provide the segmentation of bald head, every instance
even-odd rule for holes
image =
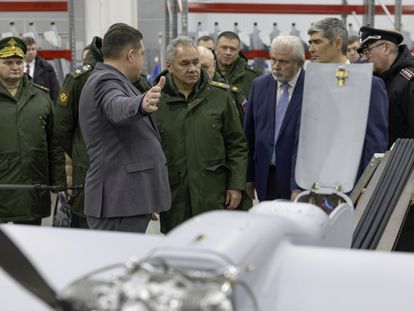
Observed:
[[[201,66],[208,74],[211,80],[213,78],[216,66],[215,65],[215,60],[213,52],[209,49],[205,47],[201,46],[198,46],[197,49],[199,54],[199,58]]]

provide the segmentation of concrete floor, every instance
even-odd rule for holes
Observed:
[[[42,219],[42,226],[52,226],[53,216],[54,209],[56,197],[56,194],[52,194],[51,214],[51,216]],[[160,222],[158,221],[153,221],[151,220],[149,224],[147,229],[146,234],[161,234],[160,229]]]
[[[160,222],[158,221],[153,221],[151,220],[149,224],[147,229],[146,234],[162,234],[160,231]],[[53,212],[55,204],[56,196],[55,194],[52,194],[51,214],[51,216],[42,219],[42,226],[52,226]],[[253,202],[254,205],[258,203],[257,199],[256,201],[255,199]]]

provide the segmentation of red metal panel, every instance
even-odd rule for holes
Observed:
[[[0,1],[0,12],[67,12],[68,8],[67,1],[24,1],[20,2],[6,1]]]
[[[255,4],[251,3],[203,3],[189,2],[189,13],[229,13],[252,14],[330,14],[328,15],[337,14],[351,14],[354,12],[357,14],[365,14],[365,6],[361,5],[326,5],[316,4],[312,5],[300,4],[263,4],[257,3]],[[414,5],[401,6],[403,14],[414,14]],[[375,7],[375,14],[385,14],[380,5]],[[386,6],[392,15],[395,11],[393,5]]]
[[[270,56],[268,51],[262,50],[252,50],[250,51],[242,51],[243,55],[247,58],[249,59],[253,59],[259,57],[265,58],[266,59],[270,59]],[[312,58],[311,57],[311,54],[308,52],[305,53],[305,58],[308,59]]]
[[[71,61],[72,59],[71,55],[71,51],[67,49],[68,50],[38,50],[38,52],[39,56],[40,56],[47,60],[60,59],[58,58],[69,60],[67,61]]]

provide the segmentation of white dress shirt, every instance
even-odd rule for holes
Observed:
[[[29,65],[29,73],[30,77],[32,77],[33,79],[34,74],[35,62],[35,58],[33,61],[29,63],[25,62],[24,63],[24,72],[27,73],[27,65]]]

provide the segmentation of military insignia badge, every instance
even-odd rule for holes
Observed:
[[[229,85],[221,82],[214,81],[210,81],[210,85],[225,89],[229,89],[230,87]]]
[[[342,66],[340,66],[337,70],[336,72],[337,84],[339,87],[343,87],[345,85],[345,81],[348,77],[349,76],[349,72]]]
[[[61,107],[62,106],[66,107],[68,103],[68,95],[65,90],[61,90],[58,97],[58,103]]]
[[[20,38],[14,37],[6,37],[8,38],[1,39],[0,42],[0,58],[18,57],[23,58],[24,58],[26,51],[26,47],[24,43]]]

